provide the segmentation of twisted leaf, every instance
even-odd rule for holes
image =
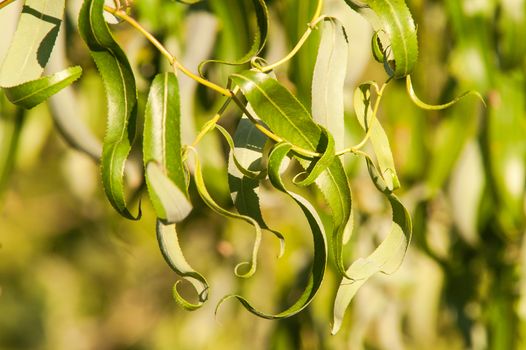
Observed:
[[[375,57],[383,57],[385,69],[389,75],[395,78],[401,78],[411,73],[416,63],[418,56],[418,44],[417,40],[416,27],[410,12],[404,0],[366,0],[362,1],[350,0],[345,0],[347,4],[368,19],[376,30],[378,34],[385,34],[387,42],[382,44],[384,51],[383,55],[375,54]]]
[[[85,0],[79,14],[79,31],[82,38],[86,43],[101,75],[105,88],[108,105],[108,118],[106,134],[104,138],[102,160],[101,158],[102,179],[105,192],[112,206],[123,216],[130,219],[137,219],[141,216],[134,217],[129,210],[126,202],[124,190],[124,171],[126,160],[130,151],[136,132],[137,94],[134,76],[126,55],[114,39],[103,16],[103,10],[104,0]]]
[[[293,145],[293,151],[298,147],[309,152],[324,152],[329,144],[330,134],[323,132],[321,127],[316,124],[303,105],[284,87],[276,80],[263,73],[251,71],[245,71],[238,74],[233,74],[231,78],[234,83],[238,85],[257,115],[269,128],[273,132],[283,140]],[[333,251],[337,267],[341,273],[345,274],[343,258],[343,241],[344,233],[352,229],[351,210],[351,193],[345,172],[339,158],[332,156],[329,164],[324,164],[325,168],[315,180],[317,184],[331,208],[334,226],[332,232]]]
[[[285,246],[283,235],[279,232],[268,227],[268,226],[263,218],[259,204],[259,194],[260,180],[266,175],[266,171],[263,166],[263,150],[264,146],[267,141],[267,137],[257,129],[251,121],[245,115],[239,122],[234,135],[234,140],[231,139],[229,134],[222,131],[230,146],[228,169],[228,180],[231,197],[236,208],[240,214],[249,216],[256,220],[262,229],[270,230],[280,241],[280,248],[279,257],[283,255]],[[218,129],[222,130],[218,124]]]
[[[261,241],[261,228],[256,220],[249,216],[228,211],[216,203],[207,190],[203,177],[201,165],[195,149],[189,148],[195,154],[194,177],[195,183],[199,194],[207,206],[214,211],[219,214],[226,217],[242,220],[255,227],[255,239],[252,252],[251,261],[239,263],[235,268],[235,272],[236,276],[246,278],[250,277],[255,273],[257,266],[257,257]],[[246,265],[250,265],[248,271],[244,273],[239,272],[241,267]]]
[[[366,158],[369,173],[375,185],[387,198],[392,208],[393,221],[390,233],[378,247],[368,257],[358,259],[351,265],[347,271],[347,277],[344,276],[338,289],[334,305],[334,317],[332,330],[332,334],[336,334],[340,328],[346,310],[352,299],[360,287],[366,282],[369,277],[378,272],[390,274],[396,271],[402,262],[411,239],[412,229],[410,214],[400,201],[389,189],[387,185],[369,157]]]
[[[374,114],[371,105],[371,83],[365,83],[356,88],[354,94],[354,105],[355,111],[358,121],[361,126],[369,135],[378,164],[381,177],[391,191],[401,187],[397,176],[394,162],[388,138],[383,128]]]
[[[287,190],[280,176],[280,169],[284,160],[292,147],[289,143],[279,143],[272,151],[269,157],[268,171],[270,180],[274,187],[287,194],[299,205],[306,217],[312,232],[314,244],[314,254],[312,270],[306,287],[296,302],[285,310],[276,314],[265,313],[254,308],[248,300],[239,295],[229,295],[220,300],[215,312],[225,300],[232,298],[238,299],[247,310],[260,317],[268,319],[277,319],[289,317],[296,314],[305,308],[312,300],[316,294],[322,282],[325,271],[327,259],[327,242],[325,233],[322,222],[313,206],[303,197],[291,191]]]

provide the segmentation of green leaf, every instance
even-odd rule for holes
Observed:
[[[195,184],[199,194],[208,207],[220,215],[230,218],[242,220],[253,226],[255,230],[255,239],[252,251],[251,262],[242,262],[235,267],[235,272],[236,276],[246,278],[250,277],[255,273],[257,266],[257,258],[259,249],[261,242],[261,228],[257,221],[252,218],[253,217],[232,212],[225,209],[216,203],[208,191],[203,177],[201,165],[195,149],[189,147],[188,149],[193,152],[195,156],[194,175]],[[249,265],[249,269],[244,273],[240,273],[240,268],[246,265]]]
[[[233,141],[228,133],[222,131],[230,146],[228,169],[228,180],[231,197],[238,212],[243,215],[247,215],[257,221],[261,228],[272,232],[280,241],[280,248],[279,257],[283,255],[285,246],[283,235],[279,232],[268,227],[268,226],[263,218],[259,204],[259,196],[260,180],[266,176],[266,170],[263,163],[263,149],[268,138],[256,128],[254,124],[244,115],[240,120],[236,129]],[[217,129],[222,130],[218,124]]]
[[[64,9],[65,0],[27,0],[23,8],[17,28],[6,57],[4,60],[0,69],[0,87],[12,87],[33,80],[38,79],[41,75],[52,51],[62,20]]]
[[[181,117],[178,81],[174,73],[163,73],[156,76],[151,86],[145,111],[145,120],[143,138],[143,156],[146,173],[146,181],[151,200],[158,217],[166,223],[174,223],[183,220],[190,212],[192,207],[188,199],[187,189],[184,169],[181,152],[181,134],[180,127]]]
[[[248,63],[252,58],[257,56],[265,46],[268,34],[269,20],[269,16],[268,9],[264,0],[252,0],[252,1],[256,16],[256,28],[254,38],[251,46],[248,52],[242,57],[232,61],[224,60],[207,60],[200,63],[198,69],[199,73],[203,76],[204,65],[211,63],[217,63],[229,65],[242,65]],[[219,6],[223,6],[223,0],[219,0],[217,4]],[[226,11],[232,11],[227,6]]]
[[[316,294],[322,282],[325,271],[327,259],[327,241],[323,225],[314,207],[303,197],[291,191],[287,190],[280,176],[280,169],[284,160],[292,147],[289,143],[280,143],[275,146],[270,155],[268,168],[270,180],[274,187],[290,196],[301,208],[307,219],[312,232],[314,244],[314,253],[312,269],[307,285],[303,292],[294,304],[283,311],[276,314],[271,314],[262,312],[253,307],[249,301],[240,295],[229,295],[223,298],[216,307],[216,312],[221,304],[226,300],[232,298],[238,299],[247,310],[260,317],[268,319],[277,319],[289,317],[296,314],[305,308],[312,300]]]
[[[167,225],[163,224],[160,220],[157,220],[157,239],[162,254],[168,264],[175,272],[193,285],[197,293],[198,299],[197,303],[193,303],[188,301],[181,296],[177,289],[178,281],[173,285],[173,296],[177,303],[184,308],[191,311],[200,308],[208,298],[209,288],[208,283],[204,277],[193,269],[186,260],[183,254],[178,237],[175,224]]]
[[[396,171],[391,149],[388,138],[383,128],[378,120],[377,116],[373,115],[373,109],[371,106],[371,91],[372,83],[364,83],[354,90],[354,107],[357,118],[360,125],[369,135],[378,164],[380,173],[388,188],[392,191],[400,187],[400,185]]]
[[[344,103],[343,90],[347,66],[348,52],[348,44],[347,35],[343,26],[337,19],[332,18],[328,18],[324,23],[323,30],[313,75],[312,88],[312,115],[315,122],[325,127],[330,133],[334,139],[336,149],[342,149],[344,146]]]
[[[28,109],[30,109],[43,102],[53,95],[71,84],[81,76],[83,70],[78,66],[74,66],[49,76],[47,76],[11,87],[4,88],[6,95],[11,102],[16,105]]]
[[[380,37],[381,41],[383,33],[386,37],[386,42],[382,44],[384,51],[384,66],[388,74],[396,78],[401,78],[411,73],[417,61],[418,53],[417,30],[410,12],[404,0],[366,0],[362,1],[350,0],[345,0],[348,5],[357,11],[369,20]]]
[[[126,160],[130,151],[136,132],[137,94],[134,75],[125,53],[115,41],[103,17],[103,10],[104,0],[85,0],[79,14],[79,32],[86,43],[101,75],[105,87],[108,106],[108,118],[106,134],[104,138],[102,160],[101,158],[102,178],[105,192],[112,206],[123,216],[130,219],[139,219],[141,209],[136,217],[131,214],[125,199],[124,182],[124,172]]]
[[[338,289],[334,305],[334,317],[332,330],[332,334],[336,334],[340,328],[346,310],[359,288],[366,282],[369,277],[378,272],[382,272],[388,274],[394,273],[400,266],[405,256],[412,234],[412,227],[410,214],[397,197],[390,192],[387,185],[383,180],[379,172],[375,167],[371,159],[366,157],[369,173],[375,185],[387,197],[392,209],[393,220],[391,231],[378,247],[367,257],[358,259],[351,265],[347,271],[347,277],[344,276]]]
[[[296,151],[298,147],[309,152],[323,152],[328,147],[327,133],[323,132],[321,127],[316,124],[303,105],[284,87],[277,81],[264,73],[251,71],[245,71],[231,76],[232,81],[237,84],[259,118],[267,125],[269,129],[283,140],[293,145],[292,151]],[[334,226],[332,232],[332,247],[337,267],[340,273],[346,274],[343,259],[343,236],[348,236],[352,226],[351,206],[352,202],[350,189],[342,163],[338,157],[332,157],[332,160],[316,179],[316,183],[323,194],[332,212]],[[305,168],[306,162],[302,162]]]

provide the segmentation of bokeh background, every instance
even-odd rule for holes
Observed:
[[[90,134],[96,148],[104,133],[106,106],[103,86],[87,50],[75,30],[80,0],[67,1],[67,15],[49,68],[80,63],[85,72],[69,93],[24,113],[0,98],[0,348],[8,350],[33,349],[347,349],[526,349],[526,317],[525,172],[526,160],[526,0],[412,0],[407,2],[418,26],[420,60],[412,76],[416,92],[427,102],[442,103],[472,88],[484,95],[486,106],[471,95],[446,111],[422,111],[409,100],[403,82],[395,81],[386,89],[379,118],[389,135],[402,186],[398,193],[413,215],[415,233],[401,270],[391,276],[377,275],[364,285],[352,303],[340,333],[330,336],[332,304],[339,281],[332,265],[317,297],[302,314],[278,322],[256,318],[234,301],[225,303],[215,318],[215,303],[226,294],[239,291],[264,310],[279,310],[290,304],[302,287],[313,253],[307,224],[294,204],[286,197],[265,187],[261,204],[269,225],[286,233],[287,253],[278,261],[276,240],[264,237],[258,273],[246,282],[233,276],[233,267],[247,256],[253,236],[249,226],[214,215],[193,193],[195,212],[179,226],[186,258],[206,276],[212,287],[209,303],[194,313],[177,307],[170,294],[177,277],[162,259],[155,237],[153,208],[144,197],[142,220],[133,223],[118,216],[104,198],[96,162],[68,145],[56,127],[52,117],[69,119]],[[203,58],[240,58],[251,44],[250,0],[206,0],[192,7],[165,0],[135,0],[132,14],[194,71]],[[387,79],[382,66],[370,58],[371,26],[339,0],[327,0],[324,13],[337,16],[348,28],[350,56],[346,84],[347,144],[355,144],[362,136],[352,114],[352,91],[361,81]],[[348,254],[349,260],[369,253],[386,233],[391,219],[387,206],[370,182],[363,163],[349,156],[345,159],[353,191],[357,225]],[[304,32],[316,5],[312,0],[267,0],[271,13],[271,33],[264,55],[270,63],[284,56]],[[136,71],[142,106],[151,80],[157,72],[169,69],[161,56],[133,29],[123,22],[112,27]],[[185,143],[191,142],[197,129],[214,114],[222,100],[218,95],[181,76]],[[316,33],[290,63],[279,68],[275,73],[308,107],[311,98],[310,85],[319,37]],[[219,136],[211,133],[200,146],[207,183],[216,201],[231,207],[227,186],[225,146]],[[23,2],[19,1],[0,11],[0,59],[5,55]],[[207,73],[210,79],[223,85],[234,68],[210,64]],[[140,183],[140,168],[130,166],[128,180],[132,188]],[[240,113],[231,108],[222,123],[232,129]],[[321,204],[319,193],[305,193]],[[139,144],[132,160],[140,161]]]

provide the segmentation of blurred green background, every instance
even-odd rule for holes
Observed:
[[[251,245],[252,235],[249,226],[216,216],[194,194],[195,212],[179,226],[186,258],[206,276],[212,288],[209,303],[193,313],[179,309],[170,295],[176,276],[162,259],[155,237],[155,218],[150,203],[143,199],[143,218],[135,223],[119,217],[104,198],[97,165],[85,155],[69,147],[53,126],[52,112],[84,123],[94,140],[103,138],[106,109],[103,87],[88,52],[75,30],[80,1],[67,1],[67,17],[53,57],[55,65],[81,64],[85,73],[69,94],[27,112],[17,110],[0,95],[0,349],[439,349],[526,349],[526,251],[525,238],[526,186],[526,0],[417,0],[407,1],[418,27],[420,60],[412,76],[416,91],[425,102],[442,103],[472,88],[484,95],[486,106],[471,95],[446,111],[420,111],[408,98],[403,81],[390,83],[385,93],[379,117],[390,138],[402,186],[399,195],[411,211],[416,229],[403,267],[393,276],[376,275],[357,293],[340,333],[330,336],[332,304],[339,281],[332,265],[317,297],[303,313],[280,322],[259,319],[231,300],[214,316],[215,305],[223,295],[239,291],[264,310],[278,310],[291,303],[304,284],[312,249],[306,221],[291,200],[267,187],[262,194],[262,208],[269,225],[286,233],[287,253],[277,261],[277,242],[264,236],[259,269],[254,277],[244,282],[233,275],[233,268]],[[209,57],[230,59],[242,56],[252,42],[249,0],[207,0],[191,7],[166,0],[135,0],[133,15],[195,71],[199,62]],[[352,90],[363,80],[386,80],[382,66],[370,58],[371,26],[339,0],[327,0],[324,13],[335,15],[345,24],[351,42],[347,82],[347,144],[355,144],[362,136],[352,114]],[[363,256],[371,251],[388,230],[391,218],[386,205],[369,180],[363,164],[348,156],[346,160],[356,207],[356,230],[347,258]],[[271,13],[270,39],[264,55],[270,63],[284,56],[304,32],[316,5],[310,0],[267,0]],[[124,23],[112,27],[135,69],[142,105],[153,75],[168,68],[162,57],[135,31]],[[196,131],[217,109],[222,100],[214,93],[181,76],[184,141],[190,143]],[[310,85],[319,37],[316,33],[290,63],[277,69],[276,74],[306,105],[310,105]],[[216,201],[229,206],[224,147],[219,135],[212,134],[200,145],[208,184]],[[0,59],[5,55],[22,5],[21,1],[0,10]],[[209,64],[208,78],[222,85],[235,68]],[[232,128],[240,113],[231,108],[224,119],[224,126]],[[140,180],[132,166],[128,180],[133,188]],[[72,102],[74,109],[49,108]]]

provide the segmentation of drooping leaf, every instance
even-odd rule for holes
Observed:
[[[328,140],[324,140],[327,136],[315,122],[302,104],[284,87],[278,81],[263,73],[251,71],[245,71],[231,76],[232,81],[239,86],[243,94],[251,105],[257,115],[268,127],[276,135],[293,146],[294,151],[297,147],[310,152],[319,152],[323,153],[329,144]],[[345,270],[343,259],[343,239],[344,233],[352,229],[351,210],[351,193],[343,166],[339,158],[333,156],[331,161],[315,180],[317,185],[323,194],[332,212],[334,226],[332,230],[332,248],[338,270],[344,274]],[[303,162],[304,167],[308,167],[308,163]]]
[[[393,220],[390,232],[382,242],[368,257],[358,259],[351,265],[347,271],[348,277],[344,276],[338,289],[334,305],[334,317],[332,329],[332,334],[336,334],[340,328],[346,310],[359,288],[374,274],[378,272],[382,272],[388,274],[394,273],[400,266],[405,256],[412,234],[412,227],[410,214],[400,201],[390,190],[370,158],[366,157],[367,164],[370,176],[378,190],[384,194],[390,203],[392,210]]]
[[[400,184],[397,175],[389,141],[387,136],[377,117],[373,112],[371,96],[371,83],[364,83],[354,90],[354,107],[357,118],[360,125],[369,135],[378,164],[379,168],[380,174],[390,190],[394,190],[400,187]]]
[[[54,45],[62,20],[64,9],[65,0],[27,0],[24,4],[18,25],[10,47],[0,69],[0,87],[11,87],[37,79],[41,76],[45,66],[48,61]]]
[[[27,109],[30,109],[43,102],[53,95],[71,84],[81,76],[82,70],[80,66],[74,66],[49,76],[47,76],[11,87],[3,88],[8,99],[14,104]]]
[[[179,275],[191,283],[197,292],[198,302],[190,302],[181,296],[176,287],[180,281],[176,282],[173,287],[173,296],[177,303],[187,310],[195,310],[201,307],[208,298],[209,288],[208,283],[204,277],[193,269],[186,260],[183,254],[178,237],[175,224],[167,225],[163,224],[160,220],[157,220],[157,239],[162,254],[170,267]]]
[[[231,65],[242,65],[248,63],[251,59],[259,54],[265,45],[267,40],[269,24],[269,15],[265,0],[252,0],[253,5],[256,17],[256,28],[252,44],[248,52],[243,56],[235,60],[207,60],[202,62],[198,68],[200,74],[203,75],[203,70],[205,65],[211,63],[217,63]],[[224,6],[227,4],[222,0],[218,4],[218,6]],[[231,8],[225,7],[226,11],[231,11]]]
[[[348,48],[348,44],[347,35],[343,26],[337,19],[329,18],[323,22],[323,30],[313,75],[312,88],[312,115],[315,122],[325,127],[330,133],[334,139],[336,149],[341,150],[344,146],[344,104],[343,89],[347,66]]]
[[[268,172],[269,170],[269,177],[274,187],[287,194],[299,205],[306,217],[312,232],[314,244],[314,253],[312,270],[306,287],[296,302],[285,310],[276,314],[266,313],[258,310],[246,299],[240,295],[229,295],[223,298],[217,306],[216,311],[225,300],[232,298],[238,299],[247,310],[260,317],[268,319],[277,319],[289,317],[303,310],[312,300],[316,294],[322,282],[325,271],[327,259],[327,240],[322,222],[313,206],[303,197],[291,191],[287,190],[281,178],[280,169],[285,158],[292,148],[291,144],[285,143],[280,143],[274,147],[269,157]]]
[[[103,10],[104,0],[85,0],[79,14],[79,31],[82,38],[86,43],[101,75],[105,88],[108,105],[108,117],[106,134],[104,138],[102,160],[101,158],[102,179],[105,192],[112,206],[123,216],[130,219],[138,219],[139,215],[135,216],[130,212],[125,198],[124,183],[124,170],[126,161],[136,134],[137,94],[134,76],[126,55],[114,39],[103,16]]]
[[[387,42],[381,44],[384,49],[384,66],[388,74],[396,78],[401,78],[411,73],[416,63],[418,56],[417,30],[410,12],[404,0],[366,0],[362,1],[350,0],[345,0],[349,6],[361,14],[370,21],[376,32],[380,35],[385,34]]]
[[[284,238],[281,233],[268,227],[262,215],[259,203],[259,196],[260,180],[267,174],[263,164],[263,149],[268,138],[256,128],[252,122],[244,115],[240,120],[236,129],[233,140],[229,140],[230,148],[228,170],[228,179],[231,197],[237,210],[240,214],[249,216],[256,220],[262,229],[268,230],[274,234],[280,241],[280,249],[279,256],[282,256],[284,249]],[[228,133],[224,136],[228,139]]]
[[[192,208],[188,199],[185,175],[181,152],[181,136],[180,125],[181,117],[177,78],[174,73],[164,73],[156,76],[151,85],[145,112],[145,120],[143,138],[143,156],[146,173],[146,181],[151,200],[158,217],[165,223],[173,223],[181,221],[188,215]]]
[[[261,228],[257,221],[250,216],[244,215],[229,211],[217,204],[208,191],[203,177],[201,165],[199,159],[195,150],[191,147],[188,149],[194,153],[195,157],[194,174],[194,178],[197,190],[203,200],[208,207],[220,215],[231,218],[242,220],[253,226],[255,233],[255,239],[252,251],[251,261],[239,263],[235,268],[235,272],[236,276],[246,278],[250,277],[255,273],[257,266],[257,258],[259,249],[261,242]],[[244,273],[240,273],[240,268],[246,265],[250,268]]]

